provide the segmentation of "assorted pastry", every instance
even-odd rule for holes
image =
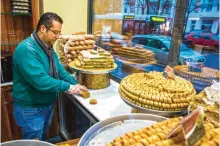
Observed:
[[[204,85],[208,86],[212,85],[212,80],[215,79],[219,79],[219,75],[218,77],[219,71],[211,68],[203,67],[201,70],[201,72],[198,72],[190,70],[190,66],[186,65],[178,65],[173,68],[175,72],[175,74],[184,78],[185,78],[193,83],[201,84]]]
[[[86,69],[102,69],[113,68],[114,66],[114,60],[112,55],[108,52],[101,48],[96,49],[98,50],[88,50],[80,51],[79,55],[78,55],[77,59],[73,60],[75,61],[71,63],[70,62],[70,67],[72,63],[74,63],[75,66],[79,68]]]
[[[80,51],[85,50],[90,50],[94,49],[95,42],[94,39],[94,35],[79,33],[74,33],[74,35],[66,36],[64,35],[59,38],[58,42],[59,52],[60,60],[63,64],[67,64],[74,60],[79,55]]]
[[[89,103],[95,105],[93,104],[97,104],[97,100],[95,99],[90,99]]]
[[[219,103],[217,102],[210,101],[207,97],[207,95],[204,89],[203,91],[202,91],[198,94],[194,96],[190,102],[190,107],[189,105],[190,109],[189,107],[190,112],[194,110],[195,109],[200,106],[201,107],[203,107],[204,114],[205,118],[207,118],[213,120],[217,122],[219,122],[219,117],[220,119],[219,112]]]
[[[85,99],[90,97],[90,93],[87,91],[81,91],[80,94],[84,99],[85,97]]]
[[[101,33],[103,32],[97,32],[99,33],[95,33],[95,35],[97,39],[97,41],[99,41],[101,45],[105,45],[111,47],[111,48],[115,48],[125,46],[127,46],[128,42],[129,44],[129,40],[128,36],[119,34],[119,33],[114,32],[110,32],[103,34]]]
[[[132,103],[145,108],[163,111],[177,111],[186,110],[189,104],[190,99],[196,94],[195,90],[192,84],[188,81],[180,77],[176,76],[175,80],[171,79],[167,79],[164,77],[162,72],[151,72],[147,73],[135,73],[124,78],[121,82],[119,88],[119,93],[121,97],[131,102]]]
[[[182,139],[181,134],[181,130],[177,131],[173,136],[168,139],[168,135],[171,131],[174,128],[178,125],[181,119],[181,117],[177,117],[179,118],[173,118],[160,122],[157,123],[149,127],[144,128],[136,131],[126,133],[120,137],[115,138],[112,142],[109,143],[105,146],[185,146],[186,144],[185,140]],[[218,146],[219,144],[220,129],[219,124],[216,124],[210,121],[205,121],[204,127],[205,129],[205,134],[199,141],[198,140],[194,146]]]
[[[135,47],[123,47],[119,48],[112,48],[112,54],[113,54],[129,59],[135,61],[133,62],[142,63],[150,63],[154,62],[154,63],[156,62],[155,58],[155,54],[150,50],[144,49],[145,48]]]

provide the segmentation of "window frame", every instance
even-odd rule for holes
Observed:
[[[209,3],[207,5],[206,12],[211,12],[213,8],[213,4]]]

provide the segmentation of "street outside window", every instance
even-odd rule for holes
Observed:
[[[147,72],[155,70],[158,71],[163,71],[165,66],[169,64],[169,58],[171,43],[173,39],[172,35],[175,18],[176,5],[175,0],[104,0],[93,0],[93,13],[92,34],[98,34],[99,39],[98,44],[103,48],[111,52],[113,50],[114,54],[113,55],[117,63],[119,63],[122,71],[127,67],[123,67],[124,64],[136,67]],[[187,4],[184,21],[184,27],[182,31],[182,43],[178,49],[179,53],[179,58],[176,63],[178,65],[183,65],[181,66],[192,64],[201,72],[205,69],[211,70],[213,79],[217,77],[213,74],[219,73],[219,39],[214,38],[218,38],[219,30],[219,17],[218,13],[219,11],[218,0],[187,0]],[[138,49],[138,48],[142,48],[153,53],[154,61],[150,62],[147,61],[141,64],[134,61],[139,59],[138,55],[136,57],[126,54],[117,53],[117,50],[121,49],[125,49],[128,47],[133,47],[131,54],[138,54]],[[108,35],[109,40],[102,40],[107,37]],[[104,30],[109,27],[108,31]],[[117,76],[116,71],[115,74]]]

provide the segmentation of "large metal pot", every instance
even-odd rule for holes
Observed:
[[[103,74],[91,74],[79,73],[79,80],[78,80],[80,84],[85,85],[87,88],[92,89],[102,89],[108,87],[110,84],[110,75],[109,73]]]
[[[1,146],[55,146],[53,144],[46,142],[38,140],[16,140],[12,141],[8,141],[1,144]]]

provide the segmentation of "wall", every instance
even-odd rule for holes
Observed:
[[[43,0],[43,8],[44,12],[54,12],[61,16],[64,21],[62,29],[62,33],[65,34],[70,34],[75,31],[83,31],[87,32],[87,0],[47,0]]]

